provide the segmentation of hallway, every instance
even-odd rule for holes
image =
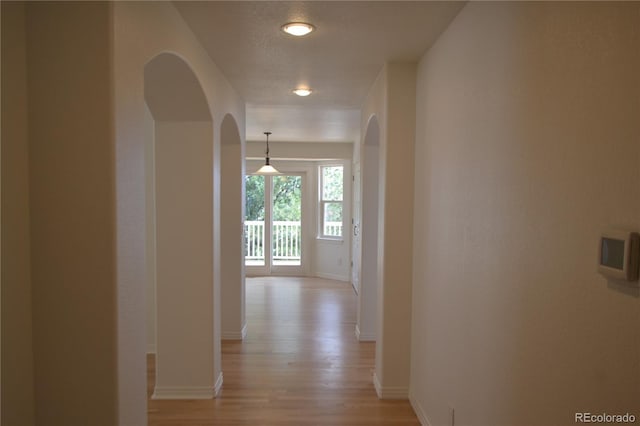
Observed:
[[[215,400],[163,401],[148,399],[149,425],[159,426],[180,425],[288,425],[292,426],[313,425],[317,426],[332,425],[420,425],[407,401],[384,401],[377,398],[372,382],[375,344],[371,343],[360,343],[355,339],[356,297],[349,283],[313,278],[281,277],[247,278],[246,290],[248,333],[244,341],[224,341],[222,347],[224,383],[220,396]],[[148,355],[148,396],[152,395],[154,382],[154,357]]]

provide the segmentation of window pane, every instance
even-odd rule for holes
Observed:
[[[325,236],[329,236],[342,237],[342,202],[325,202],[323,215],[324,213],[323,227],[324,225],[323,233]]]
[[[302,176],[290,176],[281,175],[277,176],[273,176],[273,221],[301,221],[301,210],[302,180]]]
[[[343,198],[343,166],[328,166],[326,167],[322,167],[322,200],[341,201]]]
[[[245,264],[250,265],[259,265],[261,266],[265,264],[264,236],[265,202],[264,192],[265,184],[265,177],[257,175],[250,175],[245,177],[245,192],[246,196],[245,203]]]
[[[272,176],[273,182],[272,252],[273,266],[296,266],[301,265],[301,215],[302,177],[293,175],[288,176],[284,175]]]
[[[245,203],[245,220],[252,221],[264,221],[265,207],[264,186],[265,188],[265,177],[260,175],[247,175],[245,179],[246,205]]]

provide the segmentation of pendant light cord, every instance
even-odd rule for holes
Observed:
[[[265,161],[266,159],[266,165],[269,165],[269,135],[272,133],[270,132],[264,132],[264,133],[266,136],[266,156]]]

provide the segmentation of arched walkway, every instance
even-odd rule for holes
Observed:
[[[362,150],[362,218],[361,222],[362,230],[361,284],[358,301],[358,314],[357,333],[361,341],[376,341],[376,319],[377,311],[379,270],[378,265],[378,253],[379,169],[379,160],[380,130],[377,117],[372,115],[368,123]]]
[[[221,125],[221,185],[220,189],[221,221],[220,233],[221,237],[220,245],[221,269],[221,316],[222,339],[227,340],[240,340],[246,335],[245,301],[244,246],[244,153],[237,124],[232,114],[227,114],[224,118]]]
[[[186,62],[175,54],[161,53],[146,64],[144,71],[144,93],[146,102],[153,118],[152,131],[147,140],[154,146],[148,150],[154,157],[147,159],[147,191],[154,192],[147,206],[147,220],[154,224],[148,238],[155,240],[147,259],[155,266],[155,283],[156,313],[156,379],[153,397],[158,399],[213,398],[222,383],[222,375],[214,376],[214,308],[213,161],[213,122],[206,98],[196,76]]]

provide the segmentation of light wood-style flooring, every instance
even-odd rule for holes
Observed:
[[[267,277],[246,279],[246,296],[248,334],[244,341],[223,341],[222,348],[223,389],[219,397],[213,400],[184,400],[180,401],[148,400],[149,425],[156,426],[254,425],[259,426],[390,425],[397,426],[420,425],[408,401],[379,400],[372,383],[375,344],[357,342],[354,333],[356,314],[356,297],[349,283],[313,278]],[[155,367],[153,355],[148,356],[148,396],[153,392]]]

